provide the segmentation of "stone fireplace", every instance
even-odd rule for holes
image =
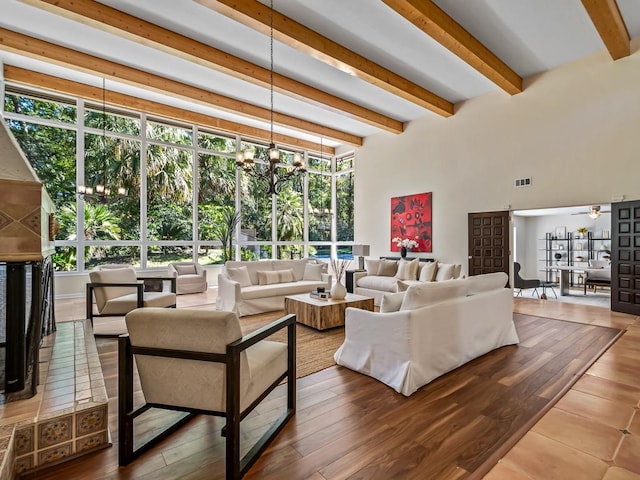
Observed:
[[[0,346],[0,403],[28,398],[35,396],[38,379],[38,352],[42,337],[55,329],[53,313],[53,270],[50,259],[54,252],[53,239],[53,203],[7,128],[4,119],[0,117]]]

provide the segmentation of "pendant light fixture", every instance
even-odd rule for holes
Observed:
[[[115,195],[112,195],[112,188],[107,185],[107,147],[106,124],[107,115],[106,114],[106,81],[104,77],[102,79],[102,110],[101,114],[102,134],[101,150],[103,171],[102,177],[99,182],[94,186],[78,185],[77,190],[77,195],[85,200],[90,200],[99,203],[107,203],[111,201],[117,200],[126,195],[126,189],[120,187],[116,190]]]
[[[302,154],[294,151],[292,164],[279,168],[284,169],[284,173],[278,173],[278,166],[280,163],[280,152],[274,141],[274,80],[273,25],[273,0],[271,0],[270,5],[270,142],[267,151],[267,156],[268,166],[266,170],[262,171],[256,168],[254,158],[254,150],[250,148],[237,152],[236,157],[236,164],[238,168],[242,168],[244,172],[253,177],[268,182],[267,193],[274,195],[279,192],[279,187],[282,183],[292,179],[298,175],[306,174],[306,168],[304,163]]]

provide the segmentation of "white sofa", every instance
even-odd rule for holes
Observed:
[[[352,308],[346,309],[345,340],[334,356],[336,363],[379,380],[405,396],[409,396],[422,386],[475,358],[499,347],[519,343],[513,320],[513,290],[504,287],[508,279],[505,273],[493,273],[468,278],[410,286],[407,291],[385,296],[382,303],[381,312],[373,312]]]
[[[459,278],[461,274],[461,264],[448,264],[437,262],[420,262],[417,258],[410,261],[406,260],[370,259],[365,260],[366,272],[353,272],[354,293],[374,298],[374,305],[379,306],[384,295],[401,291],[411,285],[425,282],[449,280]]]
[[[215,309],[234,312],[239,316],[243,316],[283,309],[285,296],[311,292],[319,287],[324,287],[328,292],[331,288],[332,276],[326,273],[327,264],[311,259],[294,260],[229,261],[227,261],[218,277],[218,294]]]

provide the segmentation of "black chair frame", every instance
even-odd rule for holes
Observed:
[[[155,280],[170,281],[171,286],[170,288],[172,293],[176,293],[176,277],[145,277],[136,277],[138,282],[134,284],[130,283],[121,283],[113,282],[105,283],[95,282],[86,284],[86,316],[90,321],[93,329],[93,321],[94,317],[109,317],[118,316],[118,314],[111,313],[103,315],[94,313],[93,308],[94,289],[99,288],[122,287],[135,287],[137,296],[137,308],[142,308],[144,304],[145,281],[150,280]],[[176,308],[176,304],[169,306],[169,308]],[[129,312],[124,312],[119,315],[125,315]]]
[[[594,293],[594,294],[597,293],[597,288],[598,286],[607,287],[611,287],[611,281],[609,281],[602,279],[590,279],[589,280],[588,275],[584,282],[584,295],[587,295],[587,287],[593,287]]]
[[[296,407],[296,315],[290,314],[263,327],[227,345],[226,353],[222,354],[132,346],[128,334],[119,336],[119,391],[118,395],[119,413],[119,465],[125,466],[163,439],[172,433],[197,414],[204,414],[225,417],[226,423],[221,434],[226,437],[226,480],[240,480],[294,414]],[[221,363],[226,364],[226,412],[194,409],[170,405],[154,404],[147,403],[135,409],[133,403],[133,391],[134,377],[133,373],[134,355],[146,355]],[[287,371],[277,379],[250,405],[244,411],[240,411],[240,353],[283,328],[287,328],[288,356]],[[240,422],[286,378],[287,380],[287,409],[271,426],[248,452],[244,457],[240,458]],[[155,436],[134,450],[134,419],[151,408],[158,408],[184,412],[187,414],[166,427]]]

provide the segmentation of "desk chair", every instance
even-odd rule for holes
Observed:
[[[532,294],[535,293],[538,298],[543,299],[547,299],[546,289],[550,287],[556,299],[558,298],[554,288],[555,284],[551,282],[542,281],[538,279],[525,279],[520,276],[521,265],[517,262],[514,262],[514,288],[519,288],[517,296],[521,295],[522,289],[526,289],[533,288],[534,290]],[[542,296],[538,292],[538,288],[542,288]]]

